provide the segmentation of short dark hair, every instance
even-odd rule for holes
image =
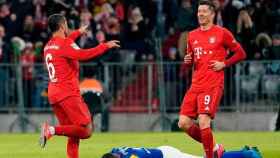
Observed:
[[[111,153],[106,153],[101,157],[104,158],[119,158],[117,156]]]
[[[61,14],[52,14],[54,15],[50,15],[48,19],[48,27],[50,32],[53,33],[59,30],[60,24],[66,21],[66,18]]]
[[[199,3],[199,5],[207,5],[211,11],[215,12],[216,10],[216,8],[214,4],[211,0],[200,0]]]

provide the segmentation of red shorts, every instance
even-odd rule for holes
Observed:
[[[208,90],[199,91],[191,89],[187,91],[186,95],[184,97],[181,107],[180,111],[180,115],[183,115],[188,116],[193,118],[197,118],[198,114],[207,114],[213,119],[215,116],[216,111],[219,105],[221,98],[223,94],[223,88],[221,87],[214,87]]]
[[[61,101],[52,105],[53,109],[54,112],[58,120],[61,125],[80,125],[85,126],[91,123],[91,116],[87,106],[84,102],[81,97],[75,97],[68,97]]]

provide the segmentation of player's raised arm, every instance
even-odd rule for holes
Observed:
[[[246,54],[244,50],[240,44],[236,41],[231,32],[226,29],[224,29],[224,44],[226,48],[227,48],[235,54],[232,56],[224,62],[226,67],[230,66],[237,63],[238,62],[244,60],[246,58]]]
[[[74,42],[81,34],[82,33],[78,30],[75,30],[71,32],[68,36],[68,38],[72,39]]]
[[[68,38],[72,39],[74,41],[81,35],[87,33],[89,25],[84,25],[82,26],[78,29],[71,32],[68,36]]]
[[[102,43],[97,46],[93,48],[87,49],[81,49],[71,40],[67,39],[65,43],[63,51],[61,51],[61,55],[64,57],[72,59],[81,60],[88,60],[92,58],[96,57],[104,53],[108,50],[112,48],[118,48],[120,47],[119,43],[120,42],[115,40],[106,42],[107,43]]]

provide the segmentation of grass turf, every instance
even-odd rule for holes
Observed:
[[[185,152],[198,155],[203,155],[202,146],[183,134],[184,133],[170,133],[156,132],[154,133],[96,133],[88,140],[82,140],[80,148],[80,158],[100,158],[102,154],[108,151],[113,147],[125,146],[142,147],[155,147],[163,145],[168,145],[173,146]],[[65,153],[66,141],[66,137],[53,137],[48,143],[46,149],[41,149],[38,145],[38,138],[39,134],[0,134],[0,157],[3,158],[66,158]],[[223,144],[227,150],[237,150],[245,145],[258,146],[262,153],[264,158],[280,158],[280,132],[215,132],[215,137],[218,142]]]

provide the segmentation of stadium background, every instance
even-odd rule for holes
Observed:
[[[84,62],[81,67],[81,88],[86,101],[94,114],[96,131],[106,132],[123,131],[129,132],[142,131],[177,131],[176,124],[178,110],[184,94],[190,84],[191,72],[182,64],[186,42],[187,33],[197,26],[196,14],[197,0],[32,0],[0,0],[0,131],[5,133],[22,132],[36,133],[41,122],[47,120],[56,123],[47,100],[47,84],[48,76],[43,66],[42,49],[48,38],[47,23],[47,16],[54,13],[62,13],[67,17],[70,28],[74,29],[83,24],[90,24],[90,30],[88,34],[81,37],[76,43],[82,48],[90,48],[106,40],[116,39],[121,41],[122,49],[114,50],[94,60]],[[233,32],[237,40],[241,42],[247,53],[248,58],[244,62],[226,70],[225,93],[216,119],[213,123],[213,129],[217,131],[233,131],[229,134],[221,132],[217,133],[218,140],[222,141],[232,137],[244,137],[253,138],[259,134],[252,131],[272,131],[280,129],[280,98],[280,2],[276,0],[213,0],[217,8],[216,23],[227,28]],[[255,141],[249,140],[241,142],[237,139],[228,141],[228,147],[238,148],[244,144],[240,143],[262,146],[270,151],[269,157],[279,157],[279,134],[275,132],[263,133],[269,140],[264,142],[262,138]],[[1,134],[0,138],[16,143],[10,147],[16,148],[17,139],[22,140],[29,138],[36,139],[36,134],[27,135]],[[134,142],[128,144],[135,145],[152,146],[149,140],[141,143],[136,137],[142,137],[146,134],[137,134]],[[130,133],[116,134],[120,141],[126,142]],[[3,156],[14,157],[8,149],[0,152]],[[187,148],[199,154],[199,151],[190,149],[197,145],[193,141],[187,140],[192,143]],[[90,143],[96,148],[99,142],[92,140],[86,147],[91,148]],[[93,138],[103,141],[98,137],[106,139],[106,135],[98,134]],[[121,145],[111,141],[107,146]],[[182,144],[175,143],[173,144],[183,150]],[[170,142],[159,141],[157,145]],[[161,138],[170,136],[170,132]],[[244,133],[234,131],[249,131]],[[182,139],[179,133],[178,141]],[[26,149],[27,155],[31,155]]]

